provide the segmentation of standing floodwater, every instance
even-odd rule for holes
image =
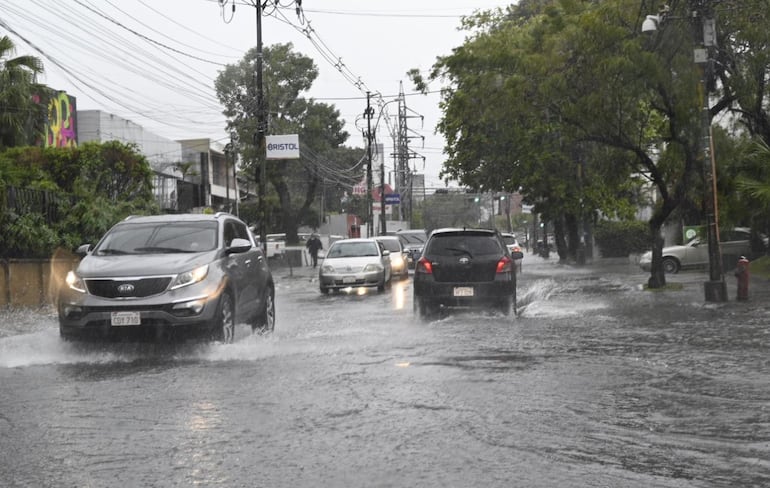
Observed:
[[[309,487],[326,486],[729,487],[770,486],[770,311],[759,287],[750,303],[705,304],[702,299],[703,274],[678,274],[683,291],[651,292],[640,290],[647,277],[630,266],[572,268],[526,255],[519,286],[519,317],[505,317],[499,313],[459,312],[424,323],[413,316],[410,279],[396,283],[383,293],[321,295],[313,278],[276,271],[278,321],[273,335],[247,337],[234,344],[70,344],[59,341],[55,317],[49,312],[4,314],[0,328],[0,486],[222,486]]]

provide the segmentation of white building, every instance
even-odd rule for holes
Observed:
[[[188,211],[197,207],[212,206],[217,209],[225,207],[233,211],[230,204],[238,199],[238,187],[232,164],[225,159],[224,148],[208,139],[196,139],[176,141],[162,137],[146,130],[141,126],[124,118],[98,110],[77,111],[77,129],[78,143],[91,142],[105,142],[115,140],[126,144],[133,143],[146,158],[155,174],[154,185],[154,192],[161,208],[167,211]]]

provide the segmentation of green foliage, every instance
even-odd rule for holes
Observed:
[[[44,71],[41,60],[32,56],[11,57],[15,52],[14,42],[7,36],[1,36],[0,41],[0,149],[33,143],[37,139],[42,139],[44,126],[48,89],[36,82],[36,76]]]
[[[341,147],[348,137],[338,110],[333,106],[303,97],[318,76],[318,70],[312,59],[293,50],[292,43],[268,46],[263,49],[264,113],[269,115],[268,134],[299,134],[302,150],[300,160],[264,161],[265,148],[256,148],[253,135],[257,132],[257,95],[254,84],[257,56],[256,48],[249,50],[237,64],[228,65],[220,73],[215,82],[217,96],[225,109],[224,113],[228,120],[228,129],[238,134],[238,150],[244,163],[243,175],[254,181],[265,163],[266,183],[265,213],[269,216],[266,223],[270,232],[286,232],[288,240],[295,238],[299,223],[316,224],[319,210],[310,210],[321,190],[326,193],[325,181],[332,181],[342,190],[351,188],[358,178],[349,172],[360,158],[350,162],[349,149]],[[254,222],[259,222],[261,210],[255,217]],[[342,198],[338,191],[335,199]]]
[[[25,147],[12,148],[0,153],[0,252],[1,257],[50,257],[59,246],[71,250],[84,243],[95,243],[113,224],[129,215],[158,213],[159,209],[152,194],[152,171],[146,160],[134,146],[114,141],[103,144],[87,143],[77,148],[53,148]],[[33,202],[19,209],[6,208],[6,190],[8,186],[24,189],[46,191],[46,199],[55,201],[53,212],[49,207],[48,218],[44,217],[45,210]]]
[[[640,221],[609,221],[605,220],[597,223],[594,229],[594,237],[603,257],[625,257],[633,253],[641,253],[650,248],[649,239],[649,228],[647,223]]]
[[[52,253],[62,242],[55,230],[48,226],[40,213],[29,213],[24,215],[10,214],[4,214],[0,219],[0,226],[3,230],[0,234],[0,256],[7,258],[43,258],[50,257]]]

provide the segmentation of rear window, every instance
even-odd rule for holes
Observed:
[[[451,256],[468,255],[472,256],[491,255],[496,255],[504,252],[496,236],[487,234],[448,234],[444,235],[434,235],[429,244],[429,248],[425,254],[441,256]]]
[[[394,239],[383,239],[378,241],[383,245],[385,249],[391,252],[401,252],[401,246],[399,241]]]
[[[513,245],[517,244],[517,242],[514,236],[502,236],[502,238],[505,244],[508,245]]]

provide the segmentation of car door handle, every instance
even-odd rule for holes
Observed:
[[[249,259],[245,261],[246,266],[247,265],[250,265],[251,263],[251,259]]]

